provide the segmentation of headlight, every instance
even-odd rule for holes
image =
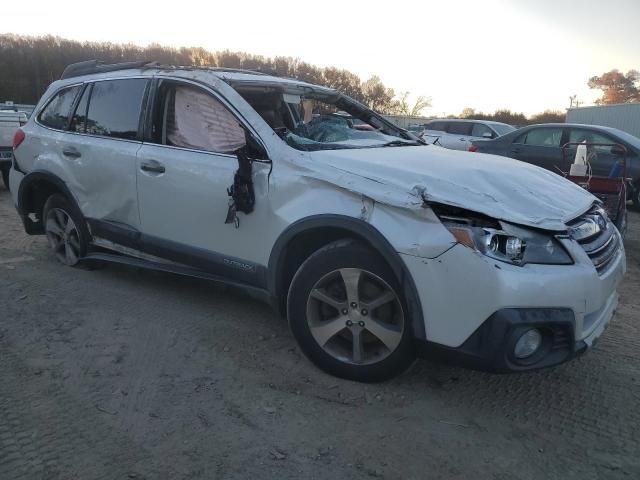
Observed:
[[[502,225],[502,230],[490,228],[465,225],[443,221],[444,226],[449,230],[459,243],[474,249],[494,259],[516,265],[523,265],[528,263],[561,265],[573,263],[572,259],[559,242],[552,236],[506,224]]]

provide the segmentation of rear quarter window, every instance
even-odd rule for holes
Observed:
[[[72,87],[65,88],[57,92],[44,108],[38,118],[39,122],[43,125],[52,128],[60,130],[65,130],[68,125],[70,115],[76,98],[81,88],[80,84]]]

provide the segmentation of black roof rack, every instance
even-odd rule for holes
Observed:
[[[60,78],[63,79],[92,74],[109,72],[127,69],[141,68],[147,66],[152,66],[155,62],[143,61],[137,61],[112,64],[104,64],[103,62],[96,60],[89,60],[68,65],[63,72]]]

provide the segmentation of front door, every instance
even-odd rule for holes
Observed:
[[[233,184],[234,175],[238,167],[238,158],[233,152],[245,145],[245,132],[238,120],[218,97],[211,92],[195,85],[171,80],[160,80],[155,93],[151,139],[144,143],[138,154],[137,171],[138,194],[143,242],[149,252],[186,264],[226,276],[236,276],[244,282],[256,281],[261,265],[266,265],[267,252],[256,240],[262,236],[269,223],[269,213],[267,199],[270,164],[255,162],[252,167],[255,196],[255,210],[247,215],[239,213],[237,222],[225,223],[229,208],[228,188]]]
[[[511,157],[549,170],[559,174],[569,171],[570,162],[568,158],[563,159],[561,148],[563,133],[563,127],[540,127],[529,129],[515,139],[511,146],[509,154]]]

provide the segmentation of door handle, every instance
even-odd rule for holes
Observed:
[[[140,169],[143,171],[151,173],[159,173],[157,174],[165,173],[165,167],[159,162],[155,160],[149,160],[147,161],[141,162]]]
[[[511,150],[511,153],[514,154],[520,153],[520,149],[519,148],[515,148]]]
[[[65,157],[67,157],[75,159],[81,157],[81,153],[79,151],[72,147],[65,147],[62,152]]]

